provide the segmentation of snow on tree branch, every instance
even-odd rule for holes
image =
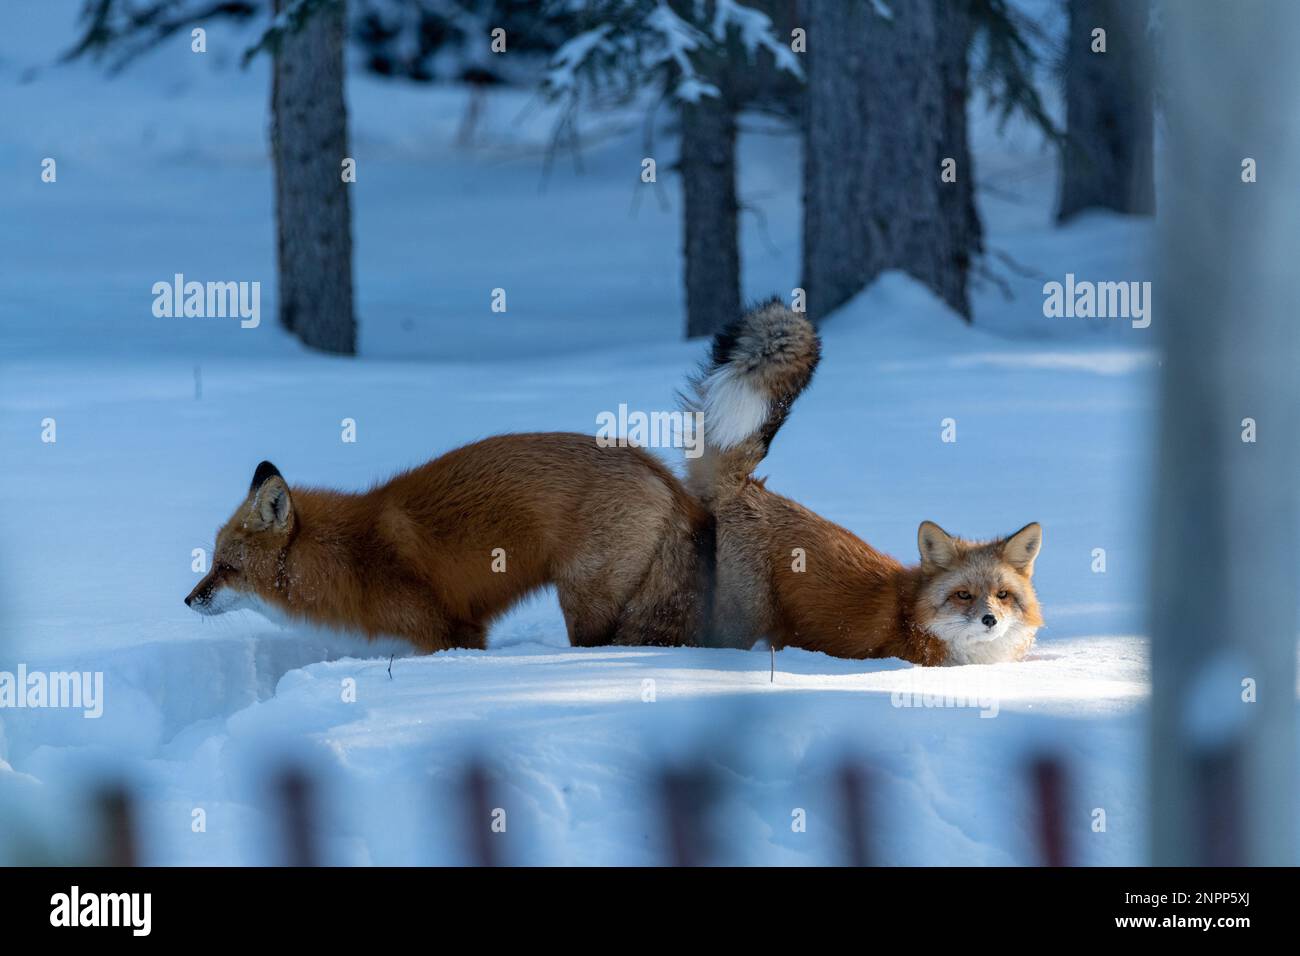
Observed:
[[[640,87],[660,82],[678,101],[697,102],[703,96],[719,96],[719,89],[698,63],[701,54],[724,55],[727,42],[734,36],[750,57],[765,49],[780,69],[802,79],[803,72],[792,50],[775,35],[769,16],[736,0],[700,0],[675,7],[664,0],[561,0],[559,7],[582,29],[560,47],[553,57],[543,87],[551,96],[577,96],[583,89],[598,96],[612,94],[629,99]]]
[[[645,64],[652,71],[662,65],[670,62],[677,68],[678,78],[674,92],[678,98],[686,102],[698,102],[701,95],[718,96],[717,87],[702,80],[696,72],[690,54],[707,41],[706,36],[674,12],[661,0],[647,16],[646,25],[661,37],[661,43],[650,46],[650,55]]]
[[[73,47],[62,54],[61,59],[67,62],[86,55],[98,59],[112,55],[109,66],[110,72],[120,71],[134,58],[164,42],[173,35],[198,23],[213,19],[248,20],[262,12],[265,0],[84,0],[81,15],[82,31]]]
[[[779,68],[798,78],[803,79],[803,70],[789,45],[778,40],[774,33],[771,19],[764,13],[732,0],[715,0],[715,8],[710,33],[717,43],[725,43],[730,29],[735,29],[748,55],[752,58],[759,48],[769,51]],[[704,7],[702,2],[696,6]]]

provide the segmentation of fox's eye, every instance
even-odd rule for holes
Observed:
[[[1006,590],[1002,590],[997,592],[997,598],[1000,600],[1006,600],[1010,593]]]
[[[960,590],[956,592],[956,597],[962,600],[971,600],[972,596],[970,592],[964,590]]]

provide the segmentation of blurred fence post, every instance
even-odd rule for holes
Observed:
[[[1056,756],[1042,755],[1031,762],[1030,769],[1037,808],[1037,825],[1042,864],[1048,866],[1057,867],[1070,865],[1069,847],[1066,835],[1066,798],[1065,771],[1062,761]]]
[[[492,826],[495,809],[492,796],[493,786],[486,767],[478,761],[473,761],[466,770],[463,783],[467,812],[468,836],[468,848],[473,865],[483,867],[494,867],[502,865],[496,840],[499,835]]]
[[[1159,197],[1160,257],[1153,299],[1164,351],[1158,469],[1153,486],[1156,519],[1152,582],[1152,712],[1150,816],[1154,864],[1295,864],[1294,836],[1297,525],[1300,484],[1300,357],[1296,293],[1300,275],[1300,199],[1295,178],[1300,166],[1300,57],[1300,4],[1287,0],[1230,4],[1215,0],[1182,0],[1164,5],[1166,137]]]
[[[711,811],[711,799],[714,791],[713,782],[706,771],[698,765],[691,765],[684,768],[672,768],[664,770],[660,778],[660,783],[669,865],[688,867],[708,865],[712,859],[714,848],[707,821]]]
[[[298,768],[290,766],[281,771],[276,780],[276,789],[280,804],[282,829],[284,840],[285,864],[292,866],[307,867],[319,865],[319,856],[316,848],[313,828],[315,808],[312,783],[305,773]]]
[[[124,786],[114,785],[101,792],[98,800],[105,841],[102,857],[106,865],[116,867],[134,867],[139,865],[134,806],[130,793]]]
[[[844,857],[846,865],[853,867],[863,867],[871,865],[868,834],[872,819],[871,790],[868,774],[849,759],[840,768],[836,776],[836,784],[839,791],[845,834]]]

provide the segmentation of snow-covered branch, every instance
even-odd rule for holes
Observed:
[[[768,15],[737,0],[697,0],[693,3],[672,5],[665,0],[557,0],[557,8],[583,28],[559,48],[553,57],[543,86],[552,95],[576,96],[584,89],[599,96],[614,91],[626,98],[643,86],[661,85],[680,101],[696,102],[703,96],[719,96],[718,85],[701,64],[703,55],[723,55],[734,37],[751,59],[762,49],[772,56],[777,68],[802,80],[803,72],[794,53],[775,33]]]

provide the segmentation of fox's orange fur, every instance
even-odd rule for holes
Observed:
[[[705,455],[691,463],[688,485],[715,517],[717,582],[713,634],[718,643],[744,647],[765,636],[777,647],[794,646],[848,658],[895,657],[926,665],[1018,660],[1029,650],[1042,620],[1031,578],[1042,535],[1035,523],[1006,538],[987,543],[963,542],[927,521],[918,530],[921,564],[908,567],[875,549],[845,529],[771,491],[751,475],[796,398],[812,378],[821,350],[816,333],[805,319],[773,300],[750,312],[716,338],[711,361],[694,383],[699,407],[704,410]]]
[[[248,606],[371,636],[399,635],[426,652],[455,647],[484,648],[487,623],[525,595],[547,584],[555,584],[573,645],[692,643],[702,624],[712,546],[709,517],[658,459],[634,447],[600,447],[592,436],[555,433],[498,436],[460,448],[359,494],[290,486],[270,463],[260,465],[247,496],[218,534],[212,569],[185,601],[204,614]]]

